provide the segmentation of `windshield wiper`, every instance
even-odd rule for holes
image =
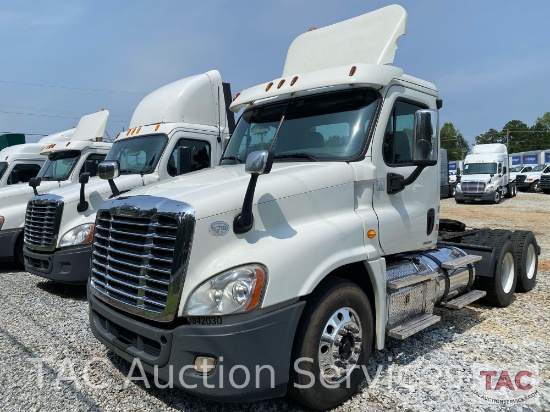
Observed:
[[[305,153],[293,153],[291,154],[284,154],[276,155],[275,154],[274,159],[294,159],[292,158],[299,159],[307,159],[311,161],[318,161],[317,158],[312,155]]]
[[[220,160],[220,161],[225,160],[232,160],[238,162],[240,164],[244,163],[243,162],[242,160],[235,156],[222,156]]]

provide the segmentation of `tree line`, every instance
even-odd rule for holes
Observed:
[[[486,132],[475,137],[475,144],[501,143],[508,144],[508,152],[512,153],[525,152],[535,150],[540,150],[550,148],[550,112],[546,112],[540,117],[536,121],[534,125],[530,126],[519,120],[512,120],[506,123],[500,131],[492,128]],[[441,140],[441,147],[447,149],[449,161],[464,159],[465,155],[469,152],[470,148],[468,143],[458,129],[450,122],[446,122],[442,127],[440,132]]]

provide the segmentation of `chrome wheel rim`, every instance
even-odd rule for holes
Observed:
[[[324,328],[319,342],[318,355],[321,376],[328,384],[339,384],[349,377],[358,361],[362,348],[362,332],[360,319],[357,313],[353,309],[345,307],[337,310],[330,317]]]
[[[514,259],[511,253],[505,255],[502,266],[502,278],[501,280],[504,293],[508,293],[511,291],[514,279],[515,274]]]
[[[536,262],[536,253],[534,244],[530,244],[527,251],[526,258],[526,274],[528,279],[532,279],[533,278],[535,274]]]

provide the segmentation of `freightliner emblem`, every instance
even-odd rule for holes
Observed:
[[[223,221],[215,221],[217,222],[213,222],[210,226],[209,233],[213,236],[220,237],[218,236],[223,236],[227,234],[229,230],[229,224]]]

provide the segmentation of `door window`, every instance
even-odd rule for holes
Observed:
[[[383,145],[383,155],[385,163],[391,166],[407,166],[412,165],[413,131],[414,127],[414,115],[417,110],[426,108],[418,104],[397,100],[391,113],[385,133]]]
[[[204,141],[183,138],[177,142],[169,158],[167,168],[170,176],[177,176],[178,154],[178,147],[189,147],[191,150],[191,171],[201,170],[201,169],[210,167],[211,148],[209,143]]]
[[[79,175],[85,172],[90,173],[90,177],[97,176],[98,170],[98,165],[105,160],[106,154],[93,153],[88,156],[83,165],[80,171]]]
[[[8,178],[7,184],[9,185],[21,183],[28,183],[31,178],[37,176],[38,172],[40,171],[41,165],[35,164],[19,164],[15,165]]]

